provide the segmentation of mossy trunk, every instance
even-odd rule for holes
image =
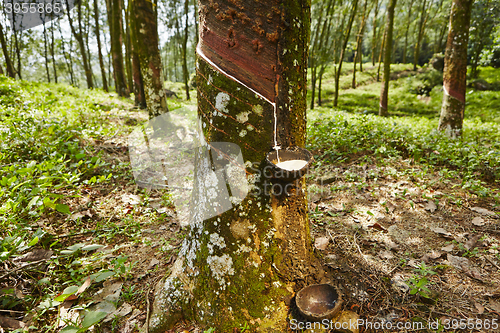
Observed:
[[[441,131],[445,131],[448,136],[455,137],[460,136],[462,132],[465,104],[467,61],[467,48],[469,36],[469,29],[473,0],[454,0],[452,4],[450,17],[449,30],[445,55],[445,63],[443,75],[443,101],[438,128]]]
[[[128,97],[129,93],[126,83],[123,63],[122,40],[122,21],[121,0],[106,0],[108,15],[108,20],[110,31],[112,61],[115,83],[115,89],[119,96]]]
[[[151,1],[143,0],[132,0],[132,10],[130,14],[130,19],[135,30],[132,35],[134,36],[133,44],[134,50],[137,54],[139,61],[147,108],[150,118],[153,118],[169,111],[168,110],[165,92],[161,76],[162,72],[162,67],[159,49],[159,42],[156,16]]]
[[[252,332],[286,332],[289,303],[295,291],[307,284],[321,281],[323,272],[311,247],[304,179],[291,183],[272,182],[264,176],[265,156],[274,147],[274,104],[278,121],[277,142],[281,147],[304,146],[306,129],[306,68],[310,20],[310,4],[308,0],[240,1],[235,6],[231,0],[219,1],[201,0],[200,5],[200,39],[197,62],[198,111],[206,141],[210,144],[217,142],[231,142],[240,147],[250,188],[248,195],[231,209],[215,217],[202,220],[204,200],[210,200],[204,192],[194,204],[190,231],[169,277],[158,286],[148,332],[164,332],[180,318],[195,321],[204,328],[215,327],[217,332],[228,332],[247,324]],[[196,168],[195,182],[207,184],[211,168],[206,165]],[[288,194],[278,193],[286,187]]]
[[[392,54],[393,35],[394,13],[397,0],[390,0],[390,2],[387,11],[387,20],[385,40],[384,61],[383,85],[382,86],[380,99],[379,106],[379,116],[388,116],[388,98],[390,75],[390,69]]]

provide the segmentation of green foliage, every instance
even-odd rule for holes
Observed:
[[[418,268],[414,269],[415,274],[408,281],[408,285],[410,288],[410,294],[413,295],[418,294],[425,298],[429,297],[430,291],[426,286],[429,282],[427,276],[437,274],[436,272],[432,270],[432,267],[428,267],[425,263],[421,263],[421,264]]]
[[[317,158],[324,163],[334,163],[362,155],[373,155],[380,161],[389,158],[409,158],[418,163],[443,168],[450,170],[450,177],[458,178],[463,188],[482,196],[494,194],[486,187],[487,183],[498,183],[500,179],[500,124],[486,123],[478,119],[465,120],[463,137],[459,139],[452,139],[437,130],[437,119],[429,119],[422,117],[384,118],[372,115],[349,114],[345,112],[328,110],[331,116],[324,116],[314,122],[309,122],[308,148],[319,152]],[[323,108],[319,111],[328,111]]]

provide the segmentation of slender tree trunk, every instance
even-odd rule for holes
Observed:
[[[190,101],[189,86],[189,74],[187,64],[187,43],[189,35],[189,23],[188,19],[189,9],[189,2],[190,1],[186,0],[184,2],[184,9],[185,21],[184,26],[185,24],[182,45],[182,54],[183,60],[182,64],[183,72],[183,77],[186,95],[186,99]]]
[[[130,36],[130,20],[128,8],[125,8],[124,0],[122,0],[122,4],[124,8],[125,16],[125,49],[126,53],[125,58],[125,65],[127,76],[128,87],[130,92],[133,91],[132,65],[131,61],[132,57],[131,54],[131,50],[132,46]],[[128,0],[128,5],[130,8],[130,0]]]
[[[45,22],[43,25],[44,49],[44,54],[45,66],[47,78],[48,83],[52,82],[51,81],[49,66],[48,47],[46,27]]]
[[[194,6],[194,11],[195,29],[195,45],[198,45],[199,39],[199,32],[198,13],[198,0],[193,0]]]
[[[15,48],[17,60],[17,69],[16,69],[19,79],[22,79],[21,71],[22,67],[21,58],[21,52],[19,44],[19,38],[22,38],[22,31],[19,32],[16,29],[16,25],[14,24],[12,25],[13,31],[15,44]],[[18,33],[20,34],[20,37],[18,37]]]
[[[60,24],[60,20],[56,20],[57,22],[58,29],[61,37],[61,48],[67,67],[68,72],[70,76],[70,84],[73,85],[75,84],[74,76],[73,71],[71,59],[71,54],[68,55],[65,48],[64,40]],[[70,35],[70,40],[71,42],[72,35]],[[70,54],[71,52],[71,45],[70,47]]]
[[[162,78],[162,67],[159,49],[159,42],[156,17],[151,1],[146,0],[131,0],[133,5],[130,19],[134,21],[133,26],[135,27],[134,36],[134,50],[136,50],[139,60],[143,81],[146,102],[150,118],[158,116],[168,111],[167,103]]]
[[[387,31],[385,29],[384,32],[382,40],[382,43],[379,52],[378,66],[377,73],[376,81],[379,82],[380,80],[380,73],[382,61],[382,57],[384,53],[385,44]]]
[[[3,53],[5,58],[7,75],[12,78],[15,78],[15,74],[14,69],[12,65],[11,59],[8,51],[6,42],[3,30],[3,26],[0,23],[0,41]]]
[[[453,0],[450,17],[449,28],[445,57],[445,63],[443,75],[443,100],[438,128],[440,131],[444,131],[448,136],[453,137],[461,136],[462,130],[465,106],[466,86],[467,58],[467,45],[468,45],[471,11],[474,0]]]
[[[3,75],[4,75],[3,67],[0,65],[0,74]]]
[[[356,13],[357,6],[358,4],[358,0],[354,0],[352,7],[351,15],[348,23],[347,30],[344,36],[343,45],[341,51],[341,53],[339,59],[339,64],[335,79],[335,90],[333,106],[336,107],[338,103],[339,87],[340,78],[343,60],[345,52],[349,39],[351,30]]]
[[[54,27],[54,21],[52,21],[51,24],[51,42],[50,49],[52,61],[52,65],[54,74],[54,82],[57,83],[58,83],[57,67],[54,48],[55,41],[54,32],[55,28]]]
[[[115,89],[119,96],[125,97],[129,97],[129,92],[127,89],[123,63],[122,42],[122,29],[121,25],[122,21],[121,16],[121,7],[120,9],[121,0],[106,0],[108,11],[108,20],[110,27],[111,49],[113,69],[115,81]]]
[[[322,78],[326,68],[326,65],[324,64],[322,65],[321,65],[319,74],[318,93],[318,106],[322,106]]]
[[[135,25],[135,21],[134,17],[131,12],[133,7],[132,1],[129,1],[128,8],[129,13],[130,33],[131,44],[132,58],[132,67],[134,94],[134,99],[135,105],[143,109],[147,107],[145,94],[144,89],[143,77],[141,71],[139,57],[136,48],[137,47],[135,41],[136,40],[135,33],[137,29]]]
[[[372,62],[372,66],[375,66],[375,59],[376,55],[375,54],[377,43],[377,19],[379,8],[379,0],[375,0],[375,9],[373,21],[372,26],[373,24],[372,31],[373,29],[372,44],[371,46],[372,50],[372,56],[371,54]]]
[[[158,288],[149,327],[149,333],[165,332],[182,316],[186,319],[195,321],[204,328],[213,327],[218,332],[233,332],[233,329],[247,324],[250,332],[286,332],[288,328],[289,300],[295,291],[307,284],[319,282],[319,271],[324,273],[312,251],[303,179],[294,183],[289,196],[272,194],[265,190],[265,181],[263,177],[253,185],[254,191],[235,207],[215,217],[203,220],[199,218],[205,196],[193,206],[194,217],[191,228],[170,276]],[[234,26],[231,18],[218,19],[208,0],[201,0],[200,5],[201,36],[198,51],[198,107],[207,143],[228,142],[239,145],[244,160],[251,166],[246,169],[252,179],[260,171],[259,166],[273,146],[273,103],[276,103],[279,144],[283,147],[305,145],[306,76],[309,30],[309,0],[264,2],[248,0],[239,2],[237,7],[227,0],[224,7],[246,15],[234,18]],[[244,27],[251,22],[266,22],[268,13],[272,16],[263,34]],[[201,167],[195,170],[197,179],[208,179],[212,168]],[[228,44],[219,42],[228,39],[227,31],[233,25],[234,35],[229,37]],[[224,75],[221,70],[238,79],[241,84]],[[254,47],[256,38],[262,47]],[[237,41],[239,48],[231,47],[232,43]],[[285,21],[301,23],[286,25]]]
[[[87,52],[85,46],[82,25],[82,15],[81,0],[77,6],[77,10],[79,31],[77,32],[74,26],[73,20],[71,16],[70,12],[68,12],[68,19],[71,30],[73,35],[77,41],[79,46],[82,58],[82,61],[86,78],[87,86],[88,90],[94,88],[92,74],[89,61],[88,62]]]
[[[403,51],[403,63],[406,64],[407,62],[407,54],[408,36],[409,30],[411,23],[411,13],[414,1],[415,0],[410,0],[408,9],[408,13],[406,21],[405,38],[404,46]]]
[[[424,35],[425,24],[427,15],[426,10],[426,8],[427,0],[422,0],[422,6],[420,19],[418,29],[417,42],[414,49],[413,70],[416,71],[419,60],[421,43]]]
[[[393,37],[393,33],[394,13],[397,0],[390,0],[389,5],[387,12],[387,21],[386,30],[387,32],[385,40],[384,63],[384,73],[383,82],[380,99],[379,116],[388,116],[388,98],[390,75],[390,70],[392,51]]]
[[[106,73],[102,52],[102,48],[100,38],[99,17],[99,15],[98,0],[94,0],[94,14],[95,30],[95,34],[97,42],[98,53],[99,63],[101,71],[101,75],[103,84],[103,88],[107,93],[109,90],[107,82]]]
[[[314,105],[316,89],[316,74],[317,68],[314,64],[314,61],[311,61],[312,65],[310,66],[311,74],[311,95],[310,108],[311,110],[314,109]]]
[[[368,0],[365,0],[363,8],[363,13],[361,21],[356,40],[356,50],[354,56],[354,66],[353,71],[352,88],[355,89],[356,87],[356,64],[360,57],[362,53],[362,43],[367,14],[367,8]],[[360,62],[360,71],[363,71],[362,70],[361,59]]]

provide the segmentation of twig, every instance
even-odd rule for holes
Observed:
[[[146,320],[146,324],[145,322],[146,328],[146,333],[149,333],[149,325],[150,311],[150,307],[149,296],[150,288],[148,288],[146,294],[146,303],[147,307]]]
[[[492,259],[487,256],[485,256],[486,259],[499,270],[500,270],[500,268]]]
[[[1,280],[10,275],[18,271],[30,266],[35,266],[42,263],[47,261],[49,259],[41,259],[41,260],[29,263],[19,267],[15,268],[12,270],[1,276],[0,275],[0,280]]]

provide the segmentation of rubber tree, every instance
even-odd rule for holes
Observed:
[[[12,78],[15,78],[15,73],[14,68],[11,61],[10,55],[8,51],[8,46],[6,42],[3,30],[3,27],[0,23],[0,41],[2,49],[5,59],[7,75]]]
[[[204,197],[194,204],[190,230],[168,278],[157,286],[155,301],[149,323],[149,332],[165,332],[180,318],[195,321],[202,327],[214,327],[217,332],[230,332],[246,323],[252,332],[286,332],[290,299],[294,291],[320,278],[322,271],[311,246],[303,179],[291,185],[287,194],[272,193],[264,176],[265,155],[274,147],[273,130],[275,104],[277,125],[277,142],[282,148],[290,146],[304,147],[306,130],[306,74],[310,25],[310,0],[239,1],[223,0],[218,1],[200,0],[199,5],[200,21],[200,41],[197,48],[197,64],[198,114],[201,120],[205,138],[208,143],[228,142],[237,144],[241,149],[251,190],[245,199],[231,209],[215,217],[204,220],[198,218]],[[194,172],[199,182],[208,182],[206,176],[210,168],[201,167]]]
[[[122,47],[122,19],[121,0],[106,0],[109,27],[110,31],[110,40],[112,59],[113,70],[115,82],[115,89],[119,96],[128,97],[129,93],[126,83]]]
[[[447,43],[445,54],[445,63],[443,75],[443,100],[438,128],[440,131],[444,131],[449,137],[456,137],[462,135],[462,130],[465,106],[466,81],[467,65],[467,48],[469,37],[469,30],[472,7],[474,0],[453,0],[451,10]]]
[[[98,0],[94,0],[93,4],[94,12],[94,16],[95,30],[94,30],[96,38],[97,43],[97,47],[99,62],[100,67],[103,86],[103,91],[104,89],[107,93],[108,91],[108,85],[106,75],[106,71],[103,58],[102,51],[100,36],[99,19],[99,11]]]
[[[393,35],[394,15],[395,7],[398,0],[390,0],[387,10],[386,34],[385,38],[384,65],[383,82],[381,92],[379,107],[379,116],[388,116],[388,98],[390,75],[390,69],[392,54]]]
[[[130,35],[134,37],[133,43],[133,47],[138,57],[146,103],[150,119],[169,111],[168,110],[166,97],[161,76],[162,72],[162,66],[159,48],[159,41],[156,15],[151,1],[145,0],[132,0],[132,8],[130,13],[131,27],[135,31]]]

